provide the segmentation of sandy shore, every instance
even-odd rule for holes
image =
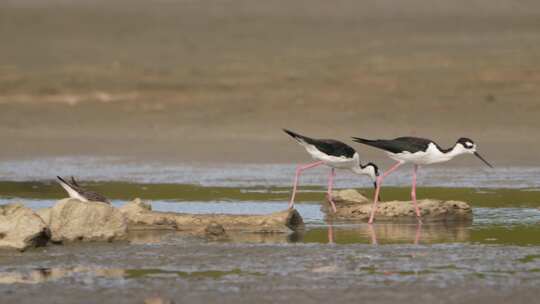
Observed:
[[[0,140],[3,144],[0,150],[0,159],[7,160],[62,156],[124,156],[142,161],[207,162],[237,162],[258,163],[309,161],[304,151],[281,131],[281,127],[288,127],[308,135],[340,139],[350,143],[359,150],[363,158],[389,164],[383,153],[351,142],[348,136],[381,137],[393,137],[403,135],[415,135],[436,138],[444,146],[452,145],[456,137],[467,136],[476,140],[482,153],[497,166],[538,164],[540,144],[535,137],[540,126],[539,121],[534,121],[540,111],[526,111],[527,106],[518,105],[526,109],[515,115],[505,115],[503,106],[489,109],[482,105],[467,107],[468,117],[456,123],[463,111],[456,107],[453,111],[443,112],[430,111],[410,121],[387,114],[376,114],[376,108],[367,108],[354,114],[327,110],[324,103],[308,105],[309,109],[287,105],[287,110],[256,110],[245,117],[242,113],[243,105],[208,104],[205,109],[200,109],[200,103],[161,103],[161,110],[145,110],[146,107],[153,107],[153,103],[129,101],[109,104],[87,102],[71,106],[55,103],[16,103],[4,104],[0,113]],[[483,165],[473,157],[462,157],[454,163],[461,165]],[[484,115],[490,111],[494,115]]]
[[[288,162],[308,160],[303,151],[281,132],[283,126],[314,137],[332,137],[350,142],[350,136],[381,138],[412,135],[434,138],[447,147],[463,136],[474,139],[486,157],[497,165],[527,165],[539,163],[540,147],[537,135],[540,130],[540,65],[539,4],[534,1],[477,1],[471,6],[468,1],[434,1],[427,7],[421,0],[399,5],[392,2],[344,1],[330,5],[325,1],[287,1],[287,6],[280,2],[223,1],[216,5],[209,1],[148,3],[127,1],[80,3],[50,0],[1,4],[7,20],[0,28],[9,41],[0,50],[0,160],[67,155],[126,156],[144,160],[223,162]],[[383,153],[356,145],[366,159],[388,164]],[[462,158],[455,163],[482,165],[472,158]]]

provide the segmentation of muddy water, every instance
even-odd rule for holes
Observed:
[[[280,243],[214,242],[188,238],[168,232],[156,243],[85,244],[49,247],[21,253],[0,253],[0,295],[3,303],[141,303],[144,298],[157,295],[181,302],[205,303],[209,301],[230,303],[239,301],[269,303],[295,301],[302,303],[327,300],[336,303],[349,303],[359,298],[370,298],[381,303],[394,303],[398,300],[426,303],[441,302],[440,297],[447,303],[474,302],[489,300],[494,303],[506,303],[508,297],[512,297],[513,303],[533,303],[540,280],[540,254],[537,246],[520,246],[447,243],[428,245],[422,243],[415,245],[412,241],[400,244],[342,244],[306,243],[284,244]]]
[[[485,180],[476,174],[477,181],[465,189],[453,185],[469,183],[475,178],[458,175],[457,180],[448,181],[455,172],[436,169],[430,173],[439,176],[418,191],[420,197],[466,200],[473,205],[474,219],[472,223],[459,225],[445,224],[404,224],[378,223],[372,226],[356,222],[328,222],[320,210],[324,189],[316,184],[325,182],[315,174],[306,176],[297,207],[307,223],[305,231],[286,234],[264,234],[232,233],[227,241],[210,241],[170,231],[132,232],[127,242],[104,244],[75,244],[34,249],[23,253],[0,251],[0,303],[141,303],[144,298],[157,296],[173,299],[178,303],[241,302],[275,303],[295,301],[301,303],[328,301],[335,303],[350,303],[363,299],[380,303],[394,303],[398,301],[425,303],[443,302],[448,303],[478,302],[507,303],[510,297],[513,303],[535,303],[540,282],[540,200],[537,171],[522,172],[518,167],[505,171],[507,176]],[[232,170],[231,178],[225,179],[226,172],[202,177],[213,170],[191,171],[192,176],[179,178],[170,171],[142,171],[130,179],[91,169],[83,177],[96,181],[84,183],[88,188],[102,192],[112,198],[114,205],[119,206],[134,197],[141,197],[152,202],[154,210],[196,213],[263,214],[285,209],[289,193],[289,178],[277,177],[291,168],[284,166],[275,173],[264,177],[240,178],[241,172]],[[50,206],[65,194],[44,172],[30,172],[30,166],[27,173],[16,172],[13,179],[0,182],[0,203],[20,201],[35,209]],[[408,198],[409,188],[386,187],[383,200]],[[348,177],[337,183],[359,186]],[[360,189],[370,196],[372,189]],[[401,184],[399,177],[390,184]],[[495,187],[505,182],[508,187]],[[40,178],[28,178],[31,173]],[[189,179],[189,183],[175,183]],[[16,168],[4,165],[3,169]]]

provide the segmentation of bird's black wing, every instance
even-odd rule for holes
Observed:
[[[314,145],[318,150],[328,155],[339,157],[353,158],[353,157],[356,152],[353,148],[342,142],[336,140],[328,139],[320,139],[316,140],[313,140],[310,144]]]
[[[429,144],[433,142],[427,139],[414,137],[402,137],[396,138],[392,140],[370,140],[359,138],[353,137],[353,141],[364,144],[384,150],[393,153],[400,153],[405,151],[413,153],[420,151],[427,151]]]
[[[324,153],[328,155],[339,157],[343,157],[352,158],[356,152],[353,148],[346,144],[342,142],[336,140],[328,139],[316,139],[308,137],[301,135],[289,130],[284,129],[284,131],[299,142],[315,146],[315,148]]]
[[[104,196],[96,192],[92,191],[84,190],[84,189],[79,193],[83,196],[89,201],[102,202],[110,204],[110,201]]]
[[[72,175],[71,178],[71,184],[77,187],[81,187],[80,186],[76,180]]]

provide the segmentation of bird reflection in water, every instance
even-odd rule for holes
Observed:
[[[373,225],[368,225],[367,228],[369,236],[370,234],[371,240],[371,244],[374,245],[378,245],[377,235]],[[418,245],[420,241],[421,237],[422,228],[422,224],[418,223],[416,226],[414,241],[414,245]]]

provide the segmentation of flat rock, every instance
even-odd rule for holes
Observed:
[[[44,221],[31,209],[24,206],[24,204],[16,203],[0,206],[0,248],[5,248],[21,250],[21,251],[31,247],[43,246],[47,243],[50,237],[50,233],[48,228]]]
[[[51,223],[50,222],[51,208],[42,208],[35,211],[38,216],[45,222],[47,226]]]
[[[153,229],[162,230],[167,229],[176,230],[177,226],[176,222],[172,216],[168,213],[162,212],[156,212],[152,211],[151,205],[137,198],[119,208],[119,210],[125,215],[128,220],[130,230],[148,230]]]
[[[340,207],[356,205],[360,204],[364,204],[372,202],[371,200],[366,197],[356,190],[352,189],[345,189],[343,190],[337,190],[332,192],[332,197],[335,203],[340,205]]]
[[[157,297],[154,297],[148,298],[144,300],[144,304],[175,304],[175,302],[167,298],[164,298],[156,296]]]
[[[128,222],[124,214],[117,209],[106,203],[98,202],[83,202],[76,199],[64,199],[59,201],[48,211],[46,210],[42,212],[44,218],[49,220],[49,226],[51,233],[51,240],[55,242],[90,241],[107,241],[120,240],[125,238],[127,234]]]
[[[431,199],[417,200],[421,213],[422,221],[426,222],[443,221],[472,221],[472,209],[469,204],[459,201],[446,201]],[[361,194],[355,190],[334,191],[333,197],[337,210],[336,214],[329,214],[326,205],[323,209],[328,215],[336,218],[362,220],[368,220],[371,212],[372,202]],[[386,202],[379,202],[375,217],[376,221],[404,221],[408,222],[412,221],[416,221],[416,215],[412,201],[390,201]]]
[[[278,212],[266,215],[240,215],[218,214],[187,214],[181,213],[152,211],[150,205],[136,198],[135,200],[121,207],[120,211],[125,214],[129,221],[130,229],[170,229],[190,231],[204,231],[204,228],[210,225],[221,225],[226,231],[233,230],[242,230],[256,232],[284,232],[289,230],[296,230],[303,227],[303,219],[295,209]]]

